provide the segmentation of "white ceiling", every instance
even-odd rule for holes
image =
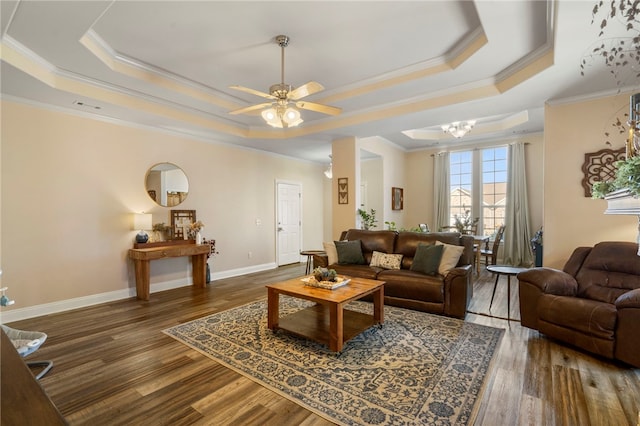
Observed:
[[[331,140],[347,136],[383,138],[407,150],[499,139],[543,130],[543,108],[546,101],[611,93],[621,89],[601,62],[590,60],[585,77],[580,76],[580,60],[592,51],[600,29],[590,22],[594,1],[320,1],[194,1],[69,1],[1,1],[2,54],[2,96],[184,133],[207,140],[225,142],[318,162],[327,162]],[[265,101],[259,97],[228,88],[236,84],[268,93],[270,85],[280,82],[280,48],[273,39],[279,34],[289,35],[291,44],[286,48],[285,82],[296,87],[313,80],[322,84],[326,89],[304,100],[341,107],[344,113],[334,117],[303,110],[304,124],[292,129],[276,130],[266,125],[259,114],[230,116],[229,111]],[[445,136],[438,130],[443,123],[474,119],[478,122],[472,133],[459,140]]]

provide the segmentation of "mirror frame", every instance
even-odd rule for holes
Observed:
[[[188,198],[190,183],[187,175],[182,168],[171,162],[161,162],[153,165],[148,169],[145,175],[144,182],[145,190],[150,199],[152,199],[158,206],[172,208],[181,204]],[[172,203],[168,201],[164,204],[162,203],[162,199],[158,200],[158,197],[162,197],[163,190],[157,186],[149,185],[149,177],[153,171],[158,171],[162,172],[167,170],[179,170],[182,174],[186,183],[187,191],[176,191],[177,201]],[[164,170],[158,169],[158,166],[163,166]]]

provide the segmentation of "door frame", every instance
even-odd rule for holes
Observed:
[[[302,250],[303,232],[303,225],[304,221],[303,214],[303,187],[302,182],[283,179],[276,179],[274,187],[275,195],[275,210],[274,227],[275,253],[275,262],[277,267],[280,266],[280,252],[278,232],[279,206],[279,193],[278,189],[280,184],[294,185],[298,187],[300,195],[299,200],[299,244],[300,250]],[[299,261],[303,262],[303,256],[299,255]]]

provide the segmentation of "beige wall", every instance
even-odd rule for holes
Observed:
[[[361,184],[365,185],[364,198],[357,207],[369,212],[373,208],[376,212],[376,217],[377,221],[376,225],[373,229],[383,229],[385,228],[381,213],[384,209],[384,201],[383,190],[384,186],[383,179],[383,158],[369,158],[371,159],[361,160]],[[366,204],[362,204],[366,199]]]
[[[301,183],[303,191],[303,247],[321,248],[323,212],[313,194],[322,194],[324,185],[323,166],[279,156],[217,144],[203,142],[150,130],[123,126],[5,101],[2,105],[2,154],[1,266],[4,271],[3,282],[17,303],[3,312],[34,307],[28,316],[38,315],[38,308],[55,310],[71,299],[99,302],[102,296],[118,298],[135,288],[131,262],[126,258],[136,232],[132,229],[132,213],[143,211],[153,213],[153,222],[169,222],[169,208],[157,207],[145,193],[144,179],[147,169],[155,163],[169,161],[181,166],[190,180],[190,194],[179,209],[196,209],[198,219],[205,224],[203,236],[216,239],[220,254],[211,262],[214,276],[234,275],[275,266],[275,179]],[[189,285],[190,266],[187,258],[175,258],[151,263],[151,284]]]
[[[378,221],[377,225],[377,229],[385,229],[384,221],[396,222],[397,228],[407,227],[404,223],[404,216],[406,211],[411,207],[407,197],[407,190],[405,187],[405,152],[397,146],[381,138],[375,137],[361,139],[358,141],[360,148],[380,156],[382,160],[382,208],[377,212],[376,217]],[[404,210],[392,210],[392,187],[404,188]]]
[[[545,109],[544,198],[544,266],[561,268],[575,247],[582,246],[590,246],[601,241],[636,241],[637,218],[630,216],[603,215],[607,202],[585,197],[581,182],[583,175],[581,168],[584,162],[584,154],[607,148],[604,132],[612,130],[610,124],[618,117],[624,118],[623,114],[628,111],[629,93],[599,99],[568,104],[547,105]],[[612,141],[614,149],[624,147],[624,135]]]

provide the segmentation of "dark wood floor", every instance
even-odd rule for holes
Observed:
[[[325,425],[330,423],[323,419],[163,334],[161,330],[174,325],[266,297],[264,285],[304,274],[304,265],[293,265],[266,272],[216,281],[204,289],[182,288],[152,294],[148,303],[132,299],[11,323],[12,328],[45,331],[50,338],[31,358],[52,359],[56,366],[40,382],[71,425],[190,425],[194,424],[237,425]],[[486,390],[481,397],[476,425],[636,425],[640,408],[640,370],[622,367],[559,344],[513,322],[492,318],[485,315],[506,316],[506,278],[499,283],[493,308],[489,311],[493,279],[486,271],[476,282],[473,301],[466,320],[506,329]],[[513,279],[511,316],[518,318],[517,280]]]

